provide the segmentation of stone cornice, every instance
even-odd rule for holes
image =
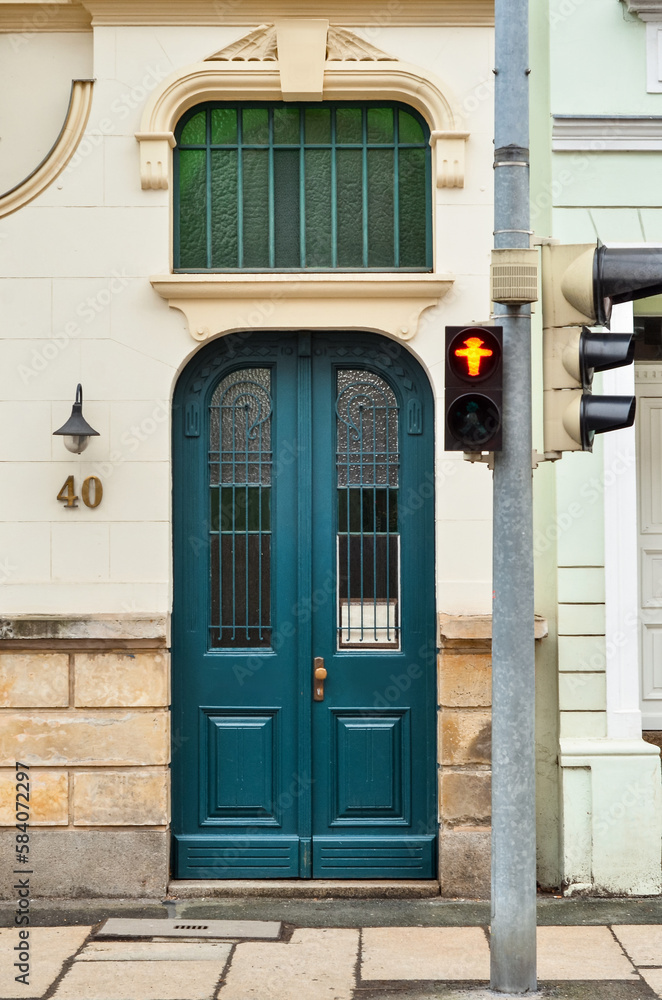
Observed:
[[[556,115],[553,117],[552,148],[556,151],[586,150],[595,152],[624,150],[629,151],[662,151],[662,116],[576,116]]]
[[[628,12],[638,15],[643,21],[658,21],[662,22],[662,0],[625,0],[626,5]]]
[[[373,28],[411,26],[490,26],[494,24],[494,1],[488,0],[406,0],[375,6],[374,0],[337,0],[323,4],[298,0],[188,0],[184,3],[179,0],[83,0],[84,6],[91,13],[94,25],[145,25],[149,24],[172,25],[257,25],[285,17],[323,17],[343,26]]]
[[[421,312],[435,305],[451,288],[455,277],[448,274],[422,273],[274,273],[195,274],[182,273],[153,276],[149,280],[157,293],[185,315],[191,336],[199,342],[220,334],[249,330],[326,329],[357,329],[389,334],[401,340],[410,340],[416,335]]]
[[[69,0],[50,0],[46,3],[42,2],[6,2],[0,0],[0,33],[20,33],[30,37],[33,33],[51,32],[91,31],[91,14],[80,3]]]

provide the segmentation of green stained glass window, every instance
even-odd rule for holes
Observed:
[[[328,270],[431,271],[431,195],[429,129],[418,112],[389,102],[325,104],[208,103],[189,110],[176,128],[175,168],[174,265],[178,271],[321,271]]]

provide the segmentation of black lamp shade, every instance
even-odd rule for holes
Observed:
[[[87,444],[87,439],[92,436],[99,436],[99,432],[93,429],[85,419],[82,414],[82,385],[78,384],[76,392],[76,396],[71,415],[64,425],[53,433],[56,436],[78,439],[78,444],[83,446],[68,450],[82,451]]]

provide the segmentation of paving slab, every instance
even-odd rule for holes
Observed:
[[[539,927],[537,931],[537,961],[538,977],[541,981],[576,980],[626,980],[636,977],[636,971],[607,927],[590,926],[586,927]]]
[[[219,995],[219,1000],[351,1000],[355,982],[355,967],[358,955],[359,931],[346,929],[304,929],[295,931],[289,943],[241,943],[237,945],[226,978]]]
[[[109,918],[96,933],[97,938],[151,937],[155,936],[181,938],[221,938],[238,939],[243,938],[278,939],[281,932],[281,922],[275,921],[188,919],[183,917],[172,920],[164,920],[121,918]]]
[[[662,997],[662,969],[641,969],[640,974],[644,980],[651,988],[658,997]]]
[[[411,983],[404,987],[394,984],[379,986],[360,987],[354,992],[353,1000],[522,1000],[522,994],[494,993],[485,986],[445,983]],[[529,996],[546,1000],[655,1000],[657,994],[644,982],[604,981],[597,990],[594,981],[560,983],[540,983],[538,992]]]
[[[108,940],[110,941],[90,941],[76,958],[77,961],[216,961],[224,965],[229,956],[234,942],[224,942],[206,941],[202,942],[170,940],[164,941],[135,941],[129,942]]]
[[[223,963],[218,961],[203,961],[195,963],[171,961],[163,962],[128,961],[122,962],[103,961],[99,962],[75,962],[52,994],[53,1000],[213,1000],[223,971]]]
[[[474,927],[460,928],[448,927],[436,928],[414,927],[394,928],[367,928],[362,931],[362,947],[361,980],[489,980],[490,970],[490,960],[488,943],[483,929]]]
[[[621,944],[628,956],[636,966],[662,966],[662,926],[652,925],[621,925],[612,927],[614,934]]]
[[[22,974],[14,966],[14,962],[19,961],[18,952],[13,949],[21,942],[18,928],[0,930],[0,999],[5,1000],[14,1000],[18,997],[26,998],[41,997],[60,974],[65,961],[77,952],[91,931],[91,926],[30,928],[29,945],[30,961],[29,986],[15,982],[15,976]]]

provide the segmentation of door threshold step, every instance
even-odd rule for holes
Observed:
[[[170,919],[108,918],[94,936],[99,939],[156,938],[209,938],[232,939],[276,939],[280,937],[282,925],[280,921],[268,921],[213,919]]]
[[[204,879],[200,880],[173,880],[168,883],[167,897],[177,899],[228,897],[311,898],[395,898],[416,899],[440,896],[440,884],[435,880],[255,880]]]

